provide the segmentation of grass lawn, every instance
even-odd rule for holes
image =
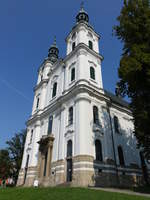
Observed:
[[[146,197],[136,196],[132,196],[124,194],[113,193],[96,190],[87,189],[81,188],[8,188],[4,189],[0,189],[0,200],[143,200],[150,199],[150,198]]]

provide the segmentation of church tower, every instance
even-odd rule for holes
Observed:
[[[59,50],[56,44],[56,38],[48,52],[48,56],[40,66],[38,72],[38,79],[37,84],[34,89],[34,99],[32,113],[27,123],[27,134],[22,163],[17,185],[32,186],[35,180],[42,186],[51,186],[63,184],[67,182],[73,186],[81,186],[96,185],[107,186],[131,184],[141,181],[141,174],[139,153],[136,147],[136,140],[132,134],[133,130],[132,114],[127,103],[120,98],[104,90],[103,86],[101,70],[101,65],[103,58],[100,53],[99,46],[99,41],[100,37],[90,24],[88,14],[82,6],[76,17],[76,24],[68,35],[66,39],[67,50],[65,58],[59,58]]]

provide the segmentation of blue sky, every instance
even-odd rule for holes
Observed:
[[[81,1],[79,0],[62,0],[64,1],[56,0],[55,1],[49,0],[1,0],[0,3],[0,94],[0,148],[6,147],[5,142],[13,136],[17,132],[24,128],[25,128],[25,123],[31,113],[33,97],[33,87],[35,86],[37,78],[37,70],[39,66],[48,53],[48,49],[53,41],[54,35],[57,37],[57,44],[59,48],[61,57],[64,57],[66,53],[66,49],[65,38],[75,23],[75,17],[79,10]],[[114,92],[115,86],[118,79],[117,70],[119,63],[122,48],[122,44],[112,34],[112,27],[117,23],[116,18],[119,15],[122,4],[122,0],[112,0],[114,1],[107,0],[103,1],[97,0],[85,0],[85,9],[88,13],[90,18],[90,22],[101,36],[100,45],[100,53],[104,56],[104,60],[102,64],[102,71],[104,88],[113,92]]]

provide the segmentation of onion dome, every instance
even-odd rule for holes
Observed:
[[[89,17],[87,12],[85,12],[84,7],[83,8],[84,4],[82,1],[81,6],[81,8],[79,12],[76,17],[76,22],[78,23],[82,22],[87,23],[89,22]]]
[[[53,63],[55,63],[58,59],[59,50],[56,44],[56,36],[54,39],[54,42],[49,49],[48,56],[49,60]]]

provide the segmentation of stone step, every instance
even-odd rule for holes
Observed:
[[[71,187],[71,182],[65,182],[63,183],[62,183],[56,186],[59,187]]]

